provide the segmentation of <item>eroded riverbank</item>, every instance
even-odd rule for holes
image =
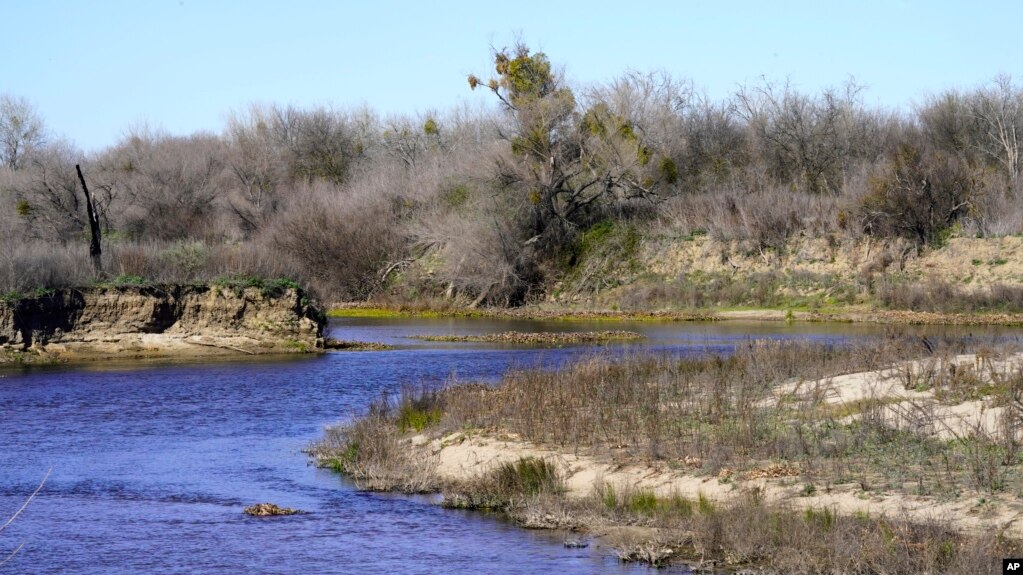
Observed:
[[[63,363],[104,359],[175,358],[277,354],[316,351],[322,349],[325,318],[309,301],[307,295],[295,286],[269,283],[255,286],[211,285],[169,285],[101,287],[53,290],[33,296],[0,303],[0,363]]]

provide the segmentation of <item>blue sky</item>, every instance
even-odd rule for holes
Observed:
[[[840,84],[851,76],[866,87],[867,103],[907,109],[927,95],[949,88],[973,88],[1004,72],[1023,81],[1023,44],[1017,31],[1023,19],[1023,2],[959,2],[904,0],[848,2],[802,1],[717,2],[689,1],[603,2],[513,1],[407,2],[368,0],[362,2],[166,0],[80,1],[6,0],[0,64],[0,91],[26,97],[35,103],[50,129],[89,151],[113,144],[130,126],[145,123],[179,135],[201,130],[221,131],[228,113],[256,102],[353,107],[367,105],[381,113],[413,113],[487,101],[485,94],[468,92],[466,74],[488,75],[490,48],[513,44],[517,36],[564,68],[576,86],[610,80],[627,70],[661,70],[692,80],[714,98],[723,98],[744,82],[787,79],[805,91]]]

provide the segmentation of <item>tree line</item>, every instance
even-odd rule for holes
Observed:
[[[1023,133],[1023,88],[1005,75],[973,90],[949,90],[929,97],[909,112],[866,106],[863,87],[852,82],[808,94],[787,83],[760,81],[716,102],[690,82],[664,74],[627,73],[605,83],[571,87],[546,55],[520,45],[493,53],[493,71],[467,80],[484,105],[417,115],[382,117],[371,110],[261,105],[233,113],[221,132],[176,136],[143,127],[131,129],[113,146],[87,155],[51,133],[33,103],[8,93],[0,98],[0,238],[8,247],[0,257],[0,293],[95,282],[205,281],[229,275],[293,277],[332,301],[363,299],[397,288],[408,296],[446,294],[476,305],[517,305],[542,296],[573,265],[586,231],[609,222],[648,231],[666,228],[740,242],[763,253],[783,249],[792,235],[903,238],[920,247],[938,245],[953,234],[983,236],[1023,232],[1020,144]],[[103,268],[109,277],[98,279],[86,256],[89,222],[75,164],[83,167],[105,240]],[[419,269],[414,282],[399,279],[414,265]]]

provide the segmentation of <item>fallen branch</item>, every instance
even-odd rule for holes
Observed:
[[[52,472],[52,467],[51,467],[32,494],[28,497],[19,509],[9,518],[7,522],[0,526],[0,533],[13,523],[16,518],[22,513],[42,489]],[[25,545],[24,541],[6,557],[0,561],[0,566],[10,561],[13,557],[17,555]]]
[[[255,352],[232,346],[225,344],[218,344],[203,342],[198,341],[186,340],[186,342],[196,345],[219,348],[226,349],[234,351],[251,355],[256,355]]]

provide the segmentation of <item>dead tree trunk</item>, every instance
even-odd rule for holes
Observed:
[[[104,274],[102,266],[101,251],[101,231],[98,214],[89,191],[83,174],[80,165],[76,164],[76,170],[84,192],[87,210],[87,214],[90,230],[90,245],[89,252],[93,265],[97,278],[103,278]]]

